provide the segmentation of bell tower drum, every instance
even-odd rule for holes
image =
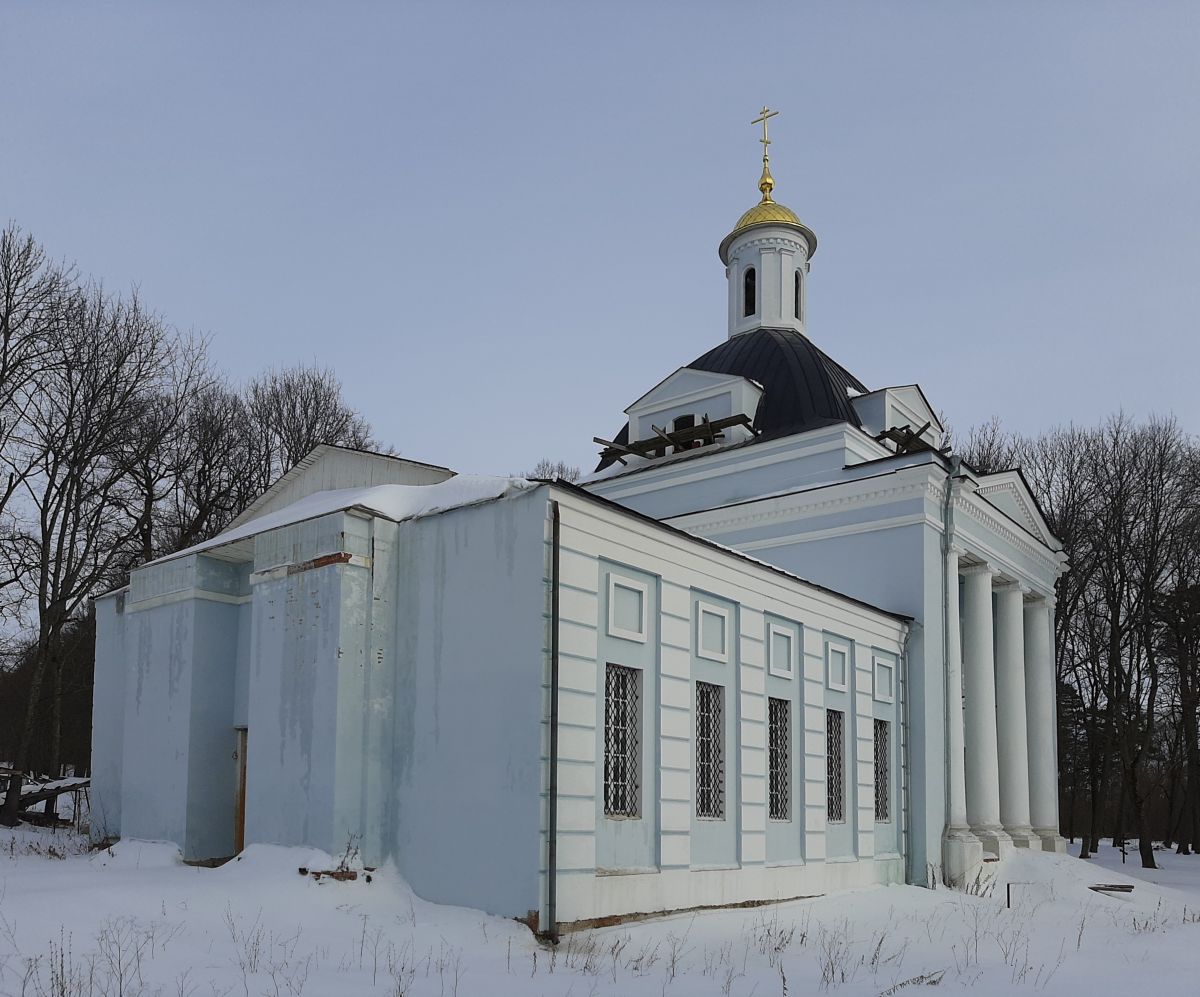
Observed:
[[[726,268],[729,291],[729,338],[760,328],[779,328],[805,332],[805,310],[809,262],[816,249],[816,236],[790,209],[773,199],[775,183],[770,171],[768,121],[780,112],[764,107],[752,124],[762,124],[763,166],[759,184],[761,200],[743,215],[719,247],[719,255]]]

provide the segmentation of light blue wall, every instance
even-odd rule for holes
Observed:
[[[187,858],[208,858],[229,856],[235,853],[234,822],[236,783],[235,741],[233,725],[239,617],[248,607],[198,599],[193,602],[196,640],[192,658],[191,703],[187,765],[187,820],[184,853]]]
[[[311,845],[335,853],[345,848],[350,829],[334,826],[334,781],[338,744],[339,644],[344,573],[365,570],[337,564],[263,581],[254,586],[248,706],[246,842],[260,841],[286,845]]]
[[[197,555],[184,570],[198,592],[169,592],[134,603],[128,596],[98,601],[98,620],[103,619],[106,636],[97,649],[97,710],[100,738],[92,738],[97,759],[106,770],[112,770],[116,742],[109,731],[116,717],[122,725],[120,832],[127,837],[170,840],[179,844],[186,860],[224,857],[233,853],[235,776],[233,723],[239,635],[248,606],[230,601],[246,594],[248,578],[245,568]],[[139,581],[142,592],[153,592],[164,574],[152,566]],[[125,631],[122,645],[107,636],[109,626]],[[123,700],[118,708],[114,691],[124,674]],[[101,805],[107,808],[111,793],[103,788]],[[204,593],[215,593],[222,601],[206,598]]]
[[[95,600],[96,626],[96,644],[92,720],[92,770],[90,792],[90,831],[95,841],[121,835],[121,809],[126,673],[124,591]]]
[[[127,651],[130,660],[125,693],[121,820],[122,836],[173,841],[183,847],[186,841],[188,769],[191,717],[191,662],[195,642],[194,601],[189,599],[138,611],[126,603]]]
[[[889,811],[889,820],[885,822],[875,821],[875,854],[890,852],[899,854],[902,849],[901,830],[900,763],[900,744],[902,729],[900,718],[899,663],[895,655],[873,649],[873,658],[882,659],[892,666],[893,703],[888,704],[877,696],[874,702],[874,720],[883,720],[889,724],[888,765],[889,778],[887,787]]]
[[[834,710],[842,714],[842,760],[841,782],[844,811],[842,822],[830,821],[827,807],[826,842],[826,855],[828,860],[854,858],[857,838],[856,757],[855,716],[856,648],[853,642],[841,635],[826,632],[823,636],[823,654],[825,670],[824,704],[826,712],[826,744],[829,744],[828,723],[829,711]],[[842,650],[845,655],[845,690],[833,689],[830,677],[830,647]],[[826,751],[827,781],[834,775],[834,765]]]
[[[476,905],[490,912],[516,916],[540,907],[538,872],[541,864],[542,739],[547,698],[544,689],[547,641],[547,489],[542,487],[510,499],[400,524],[397,539],[398,568],[394,762],[395,809],[386,822],[393,835],[388,851],[417,893],[435,902]]]
[[[694,589],[691,596],[692,659],[692,754],[693,794],[698,792],[696,784],[696,707],[697,683],[702,682],[723,687],[725,807],[723,819],[697,817],[697,805],[692,806],[691,847],[691,864],[693,868],[730,868],[740,864],[741,783],[740,696],[740,626],[738,605]],[[720,662],[698,655],[699,638],[697,627],[699,608],[701,602],[724,609],[729,614],[726,638],[728,661]]]
[[[928,866],[941,867],[941,835],[946,822],[945,771],[945,689],[943,656],[940,534],[923,523],[754,551],[755,556],[857,598],[916,618],[908,642],[907,698],[909,715],[910,825],[906,843],[910,851],[910,874],[915,882],[926,883]],[[721,537],[722,542],[736,546],[738,541]],[[931,629],[923,626],[926,619],[935,621]]]
[[[660,791],[659,710],[660,692],[659,641],[659,581],[657,577],[610,562],[600,561],[598,582],[599,604],[597,672],[601,695],[597,695],[595,788],[596,810],[596,868],[606,870],[658,869],[659,864]],[[635,819],[606,817],[604,810],[605,669],[609,663],[637,669],[641,672],[641,816]],[[643,613],[646,640],[642,642],[609,635],[608,630],[609,573],[647,587]]]
[[[768,811],[766,834],[766,859],[768,863],[779,864],[795,863],[803,860],[805,835],[804,766],[805,753],[803,688],[804,682],[803,629],[799,623],[769,614],[765,614],[763,638],[763,656],[767,699],[781,699],[789,703],[790,717],[790,812],[787,820],[770,819],[770,768],[769,764],[770,726],[769,702],[767,711],[768,777],[767,791]],[[771,673],[771,626],[785,630],[791,635],[792,643],[791,677]]]

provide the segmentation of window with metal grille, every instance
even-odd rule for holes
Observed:
[[[640,771],[641,767],[640,706],[640,670],[609,663],[606,668],[604,755],[604,803],[606,816],[627,817],[640,817]]]
[[[696,690],[696,810],[697,817],[723,819],[725,815],[725,779],[723,697],[725,689],[721,686],[697,681]]]
[[[888,822],[890,818],[890,725],[888,721],[880,719],[874,719],[874,762],[875,784],[874,809],[876,822]]]
[[[845,822],[844,765],[844,712],[828,709],[826,712],[827,740],[827,822],[836,823]]]
[[[768,704],[769,738],[769,818],[775,820],[790,820],[791,814],[790,800],[791,776],[790,727],[790,701],[771,697]]]

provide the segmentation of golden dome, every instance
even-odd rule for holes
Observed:
[[[772,200],[760,202],[743,214],[734,227],[733,233],[736,234],[755,225],[770,223],[782,223],[795,225],[803,227],[798,217],[792,210],[781,204]]]
[[[773,194],[775,183],[770,171],[768,121],[779,113],[764,106],[759,116],[751,123],[763,125],[763,136],[760,141],[763,146],[763,167],[758,187],[761,193],[761,201],[743,214],[733,229],[720,244],[719,255],[722,263],[728,265],[728,249],[737,236],[752,228],[769,225],[785,225],[799,229],[808,245],[808,258],[815,254],[817,244],[815,234],[803,224],[795,213],[785,206],[774,201]]]
[[[800,230],[809,246],[809,258],[815,254],[817,241],[814,233],[799,218],[791,209],[773,200],[769,191],[765,191],[762,200],[744,213],[739,219],[733,229],[721,243],[719,253],[722,263],[728,263],[727,254],[729,247],[736,237],[751,228],[768,225],[786,225]]]

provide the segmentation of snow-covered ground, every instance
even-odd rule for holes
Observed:
[[[173,845],[127,842],[93,854],[74,833],[27,828],[0,833],[0,995],[271,995],[439,995],[685,995],[907,994],[927,984],[979,994],[1200,994],[1200,859],[1159,852],[1164,870],[1144,872],[1110,847],[1095,861],[1020,852],[1000,869],[995,888],[988,897],[904,887],[878,888],[760,908],[681,915],[564,936],[556,950],[539,944],[522,924],[478,912],[424,903],[387,869],[349,883],[302,877],[297,868],[332,868],[334,860],[321,853],[256,846],[220,869],[183,866]],[[1135,883],[1132,894],[1109,896],[1087,890],[1089,883]]]

